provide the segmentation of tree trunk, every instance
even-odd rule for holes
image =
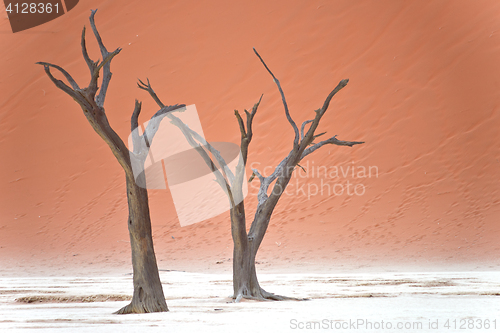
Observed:
[[[232,298],[235,299],[235,302],[239,302],[243,298],[257,300],[275,300],[279,301],[284,300],[306,300],[302,299],[278,295],[268,292],[261,287],[258,281],[256,270],[256,263],[255,261],[258,248],[252,240],[248,240],[247,243],[246,249],[242,246],[237,246],[235,242],[233,253],[233,287],[234,293]]]
[[[261,226],[265,225],[263,232],[255,236],[251,229],[248,237],[245,228],[245,220],[244,207],[243,202],[235,207],[235,209],[231,209],[231,214],[232,234],[234,246],[233,251],[233,299],[238,303],[242,298],[258,300],[298,300],[300,299],[277,295],[270,293],[261,288],[256,273],[256,255],[262,241],[269,222],[268,218],[262,218],[262,215],[256,217],[256,219],[263,219],[262,221],[256,220],[252,225],[256,222]]]
[[[133,277],[134,291],[131,303],[123,308],[116,312],[117,314],[140,313],[161,312],[168,311],[159,275],[153,244],[147,190],[138,186],[134,180],[127,176],[126,182],[127,186],[127,194],[129,210],[128,227],[132,253]]]
[[[255,256],[250,242],[247,241],[246,249],[235,244],[233,252],[233,288],[234,292],[233,297],[237,302],[241,300],[241,298],[257,299],[261,300],[265,298],[263,295],[263,291],[259,284],[256,273],[255,262]]]
[[[134,164],[143,167],[151,143],[159,127],[161,121],[167,113],[185,105],[162,106],[151,119],[142,136],[138,132],[138,118],[141,111],[141,103],[136,100],[131,119],[131,129],[134,149],[132,154],[119,136],[110,126],[104,108],[105,97],[112,75],[110,68],[110,61],[121,51],[121,47],[110,53],[104,45],[95,24],[94,17],[96,10],[91,10],[90,23],[102,55],[102,61],[92,61],[87,51],[84,26],[81,37],[81,46],[84,59],[90,69],[91,80],[88,86],[82,89],[66,70],[56,65],[44,62],[36,63],[44,66],[45,72],[55,85],[74,99],[81,107],[87,120],[95,131],[106,143],[125,171],[129,214],[127,223],[129,231],[132,256],[134,292],[132,300],[130,304],[115,313],[119,314],[157,312],[168,311],[163,292],[156,261],[153,245],[147,190],[138,186],[135,181],[131,158],[136,159]],[[51,72],[51,68],[55,69],[64,75],[70,86],[54,77]],[[145,185],[145,176],[143,172],[138,182]],[[98,88],[98,79],[102,70],[102,82]],[[139,88],[144,89],[144,83],[140,81]],[[154,93],[150,86],[148,80],[148,88]]]

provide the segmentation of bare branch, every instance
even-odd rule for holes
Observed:
[[[339,91],[346,86],[349,81],[348,78],[340,81],[337,85],[330,93],[327,97],[321,109],[315,110],[316,114],[315,118],[313,119],[311,124],[306,134],[302,136],[302,139],[300,145],[299,151],[300,157],[304,151],[309,144],[311,144],[314,139],[314,134],[320,122],[322,117],[325,113],[328,108],[330,102],[334,95]],[[302,124],[304,128],[306,123],[311,121],[307,121]]]
[[[195,131],[191,129],[185,124],[181,121],[178,126],[184,127],[188,133],[205,147],[215,158],[224,178],[227,179],[228,185],[229,183],[232,187],[235,177],[231,170],[227,168],[227,164],[224,159],[221,155],[219,151],[217,150],[200,135]],[[176,116],[169,115],[170,120],[171,119]],[[212,164],[215,163],[210,159]]]
[[[261,183],[261,184],[265,182],[266,178],[267,177],[262,176],[258,170],[256,169],[252,169],[253,173],[253,177],[257,176],[259,179]],[[250,180],[249,181],[250,183]]]
[[[347,146],[351,147],[358,144],[362,144],[365,142],[349,141],[342,141],[337,139],[336,136],[334,136],[326,140],[320,142],[304,150],[304,151],[301,156],[301,160],[305,157],[321,147],[327,144],[332,144],[340,146]]]
[[[94,17],[97,10],[91,10],[90,21],[91,27],[93,31],[99,46],[103,60],[99,68],[103,66],[103,76],[102,85],[99,93],[96,99],[97,106],[103,107],[104,102],[107,91],[112,75],[110,68],[110,60],[117,54],[121,51],[121,48],[117,48],[116,50],[111,53],[109,53],[103,43],[99,33],[96,27]]]
[[[35,63],[38,64],[43,65],[47,72],[48,66],[49,66],[54,68],[58,70],[63,74],[70,84],[72,86],[73,90],[80,90],[80,88],[76,82],[68,72],[61,67],[57,65],[45,62],[39,62]]]
[[[273,172],[270,176],[265,177],[260,174],[257,169],[252,169],[252,170],[260,180],[260,186],[257,197],[258,197],[258,205],[257,210],[258,212],[260,207],[266,203],[269,197],[267,193],[269,187],[278,177],[287,175],[287,171],[293,171],[294,166],[290,167],[289,163],[292,159],[292,158],[296,151],[292,149],[288,155],[278,164]],[[273,188],[271,195],[276,197],[275,193],[276,183]],[[279,193],[278,197],[281,195]]]
[[[103,79],[103,83],[100,91],[98,95],[95,99],[97,106],[103,107],[105,97],[107,88],[109,84],[109,80],[111,79],[111,72],[109,71],[110,61],[122,50],[119,48],[112,52],[113,53],[108,53],[106,57],[104,58],[102,62],[98,63],[94,66],[94,72],[93,70],[91,81],[89,85],[89,88],[91,92],[91,97],[93,100],[96,92],[97,92],[98,88],[97,82],[101,68],[104,67],[103,74],[104,75]],[[106,72],[106,67],[108,69]]]
[[[242,139],[247,138],[247,133],[245,127],[244,122],[239,113],[236,109],[234,112],[238,122],[240,129],[241,137]],[[247,115],[247,120],[249,114],[245,109],[245,111]]]
[[[192,130],[177,117],[172,114],[167,114],[168,118],[172,121],[172,123],[178,127],[184,135],[189,144],[197,151],[215,176],[217,181],[225,193],[227,194],[233,208],[235,203],[231,187],[234,180],[234,176],[230,170],[225,167],[227,165],[224,160],[220,155],[220,153],[216,150],[202,137],[196,132]],[[205,148],[213,154],[221,167],[217,168],[215,164],[205,149]],[[225,171],[230,171],[228,176]]]
[[[143,135],[145,139],[149,148],[151,145],[154,137],[159,128],[161,122],[166,115],[170,112],[184,108],[185,108],[185,104],[178,104],[170,106],[166,106],[162,108],[153,115],[147,126]]]
[[[269,73],[270,73],[274,80],[278,88],[281,95],[283,104],[285,109],[285,112],[287,119],[291,125],[294,130],[295,135],[294,142],[294,147],[298,146],[299,142],[299,132],[298,128],[296,124],[291,117],[289,111],[283,90],[282,89],[279,80],[275,77],[255,48],[253,48],[253,49],[255,53],[261,61]]]
[[[307,172],[304,167],[299,164],[296,165],[301,168],[304,172]]]
[[[259,107],[263,97],[263,94],[262,94],[259,99],[259,101],[255,104],[254,105],[251,112],[250,113],[245,110],[246,115],[247,119],[247,134],[249,138],[249,142],[251,141],[253,134],[252,126],[253,124],[253,119],[256,114],[258,107]]]
[[[169,115],[169,119],[171,119],[176,126],[179,127],[186,137],[186,138],[191,137],[187,140],[191,143],[195,142],[190,140],[195,139],[203,146],[207,147],[208,151],[213,154],[219,165],[221,171],[225,178],[227,178],[232,185],[233,179],[234,181],[234,176],[231,171],[226,168],[227,164],[218,151],[214,148],[201,136],[196,132],[191,129],[178,118],[173,115]],[[186,106],[184,104],[180,105],[165,107],[155,92],[150,83],[148,78],[147,80],[147,84],[140,80],[137,87],[148,92],[155,101],[162,109],[156,113],[164,112],[167,113],[176,109],[179,109]],[[214,165],[214,163],[210,158],[210,163]],[[229,173],[226,176],[226,171]],[[146,135],[149,137],[149,134]]]
[[[135,107],[131,117],[131,131],[133,132],[139,126],[138,123],[138,118],[141,111],[142,103],[140,102],[136,99],[135,102]]]
[[[141,111],[142,103],[140,102],[136,99],[135,102],[135,107],[131,117],[131,132],[133,148],[133,151],[136,156],[140,155],[143,149],[142,140],[141,141],[142,136],[139,135],[139,131],[138,118]],[[142,155],[144,156],[148,153],[145,150]],[[146,146],[147,148],[147,143]],[[143,160],[142,158],[141,161]]]
[[[313,136],[313,140],[310,144],[310,145],[314,144],[314,140],[319,137],[327,133],[328,132],[323,132],[319,134]]]
[[[310,120],[307,120],[302,123],[301,128],[301,140],[305,139],[304,138],[304,130],[306,125],[314,121],[314,119]]]
[[[349,79],[344,79],[339,82],[339,83],[332,91],[327,97],[320,111],[321,115],[322,115],[325,113],[329,106],[329,104],[334,95],[339,91],[346,86],[349,81]]]
[[[55,78],[50,71],[50,67],[53,67],[63,72],[67,72],[59,66],[44,62],[37,62],[36,64],[43,65],[46,73],[51,80],[57,87],[65,92],[69,95],[83,107],[85,112],[91,111],[92,107],[87,99],[81,94],[80,90],[76,91],[72,89],[68,86],[62,81]]]
[[[256,176],[255,172],[252,172],[252,173],[248,181],[248,183],[251,183],[255,177]]]
[[[88,52],[86,46],[85,33],[86,35],[86,27],[84,26],[82,30],[81,43],[82,52],[84,59],[86,62],[89,68],[92,77],[94,69],[97,64],[99,60],[97,62],[93,62],[90,58],[88,54]]]
[[[155,101],[159,107],[160,106],[162,108],[165,106],[158,97],[154,90],[153,89],[150,84],[149,79],[147,79],[147,85],[142,81],[139,78],[139,83],[137,84],[140,89],[145,90],[148,92]]]
[[[94,17],[97,11],[97,9],[95,10],[91,10],[91,14],[89,19],[90,21],[91,27],[94,33],[96,39],[100,48],[103,59],[108,55],[107,49],[106,48],[103,43],[99,33],[96,27]]]
[[[159,117],[165,115],[170,112],[177,111],[185,110],[186,106],[185,104],[177,104],[169,106],[164,106],[154,114],[152,118]]]
[[[243,165],[237,168],[240,172],[244,172],[244,166],[246,165],[248,153],[248,147],[252,139],[253,135],[253,119],[261,102],[263,96],[262,94],[258,101],[252,108],[251,112],[248,112],[245,108],[246,120],[246,130],[245,127],[244,122],[237,110],[235,110],[235,115],[237,119],[238,123],[240,127],[241,139],[240,149],[243,157],[242,161]]]

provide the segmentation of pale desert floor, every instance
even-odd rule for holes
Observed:
[[[307,301],[264,302],[246,301],[239,303],[230,302],[232,283],[230,274],[216,274],[162,271],[161,277],[170,312],[166,313],[131,315],[117,315],[111,314],[126,304],[131,293],[132,279],[130,274],[101,277],[78,276],[68,277],[49,277],[1,278],[0,297],[0,331],[93,332],[136,332],[140,331],[167,332],[264,332],[308,331],[363,332],[497,332],[500,328],[500,272],[394,272],[372,273],[316,274],[260,274],[261,284],[270,291],[281,294],[311,299]],[[316,321],[316,329],[306,329]]]

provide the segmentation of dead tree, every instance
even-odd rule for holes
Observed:
[[[316,142],[313,141],[326,133],[314,134],[323,116],[326,112],[334,95],[347,85],[348,79],[343,80],[330,92],[321,108],[315,110],[315,117],[302,123],[300,131],[290,115],[284,93],[278,80],[270,70],[254,48],[255,53],[259,58],[276,83],[282,99],[286,117],[295,133],[292,149],[286,157],[280,162],[271,175],[264,177],[255,168],[249,182],[256,176],[260,181],[260,186],[258,194],[258,205],[252,222],[248,231],[246,221],[242,190],[249,145],[253,137],[253,121],[262,98],[254,105],[251,111],[245,110],[246,122],[235,109],[241,135],[241,158],[233,174],[218,151],[211,146],[204,138],[184,124],[172,113],[167,115],[175,125],[179,127],[191,146],[197,150],[215,176],[217,181],[228,196],[230,203],[231,232],[234,246],[233,253],[233,298],[237,302],[243,298],[261,300],[283,300],[291,298],[270,293],[260,287],[257,277],[255,263],[257,253],[269,225],[272,213],[289,182],[295,169],[304,158],[323,146],[329,144],[351,147],[365,142],[337,140],[336,135],[324,141]],[[139,82],[139,88],[148,91],[160,107],[164,107],[149,83]],[[274,183],[271,193],[268,194],[269,188]]]
[[[59,66],[44,62],[36,63],[44,66],[45,72],[55,85],[69,95],[78,103],[91,126],[110,148],[112,152],[125,172],[129,214],[127,222],[130,238],[132,257],[134,294],[130,304],[115,313],[119,314],[157,312],[168,311],[158,271],[153,243],[147,189],[139,186],[141,183],[145,184],[144,173],[134,178],[132,163],[143,165],[152,141],[162,119],[171,111],[185,105],[164,106],[152,117],[143,135],[138,136],[138,118],[141,111],[141,103],[136,100],[134,109],[131,119],[131,129],[133,134],[133,151],[130,151],[110,125],[103,107],[107,90],[111,79],[110,62],[122,50],[119,48],[109,53],[104,45],[95,25],[94,16],[97,10],[91,12],[90,21],[91,28],[98,43],[103,60],[94,62],[88,55],[85,38],[85,26],[82,30],[81,46],[84,59],[90,70],[91,78],[89,85],[82,89],[67,71]],[[71,86],[55,78],[51,72],[51,68],[59,70]],[[98,80],[102,68],[104,77],[99,91]]]

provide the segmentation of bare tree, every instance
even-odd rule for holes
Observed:
[[[300,131],[290,115],[285,96],[279,81],[270,70],[254,48],[255,53],[259,58],[276,83],[282,99],[286,117],[295,133],[293,147],[287,156],[280,162],[271,175],[265,177],[255,168],[249,182],[256,176],[260,181],[260,187],[258,193],[258,205],[252,222],[248,231],[246,221],[242,189],[243,185],[249,145],[253,137],[253,121],[262,98],[254,105],[251,111],[245,110],[246,122],[235,109],[241,135],[241,158],[233,175],[219,152],[215,149],[201,136],[186,125],[172,113],[167,115],[173,124],[179,127],[186,138],[193,148],[197,150],[215,176],[217,181],[228,196],[230,203],[231,230],[234,247],[233,252],[233,298],[237,302],[243,298],[261,300],[284,300],[293,298],[272,294],[260,287],[256,273],[255,261],[257,253],[269,225],[272,213],[289,182],[295,169],[304,158],[323,146],[329,144],[351,147],[365,142],[339,140],[334,136],[316,143],[313,141],[326,133],[314,134],[323,116],[326,112],[334,95],[347,85],[347,79],[341,81],[328,95],[321,108],[315,110],[315,117],[302,123]],[[165,107],[152,88],[149,82],[146,84],[139,80],[139,88],[147,91],[161,108]],[[271,194],[267,193],[272,186]]]
[[[82,31],[81,44],[83,56],[90,70],[91,78],[89,85],[82,89],[67,71],[59,66],[44,62],[36,63],[44,66],[45,72],[55,85],[74,99],[81,107],[89,123],[97,133],[107,144],[125,172],[129,214],[127,223],[130,237],[132,256],[134,293],[130,304],[115,313],[122,314],[168,311],[158,271],[153,243],[147,189],[137,185],[145,182],[145,172],[134,178],[132,165],[144,165],[150,146],[161,121],[169,112],[186,105],[163,106],[150,120],[143,135],[137,134],[138,118],[141,111],[141,103],[136,100],[134,109],[131,119],[131,126],[133,142],[133,152],[129,150],[121,139],[109,124],[103,105],[112,74],[110,70],[110,61],[122,50],[119,48],[112,52],[108,52],[102,41],[95,24],[94,17],[97,10],[92,10],[90,17],[90,24],[100,49],[103,60],[94,62],[88,55],[85,39],[85,26]],[[55,78],[51,72],[51,67],[62,73],[71,86]],[[98,80],[102,68],[104,77],[99,91]]]

